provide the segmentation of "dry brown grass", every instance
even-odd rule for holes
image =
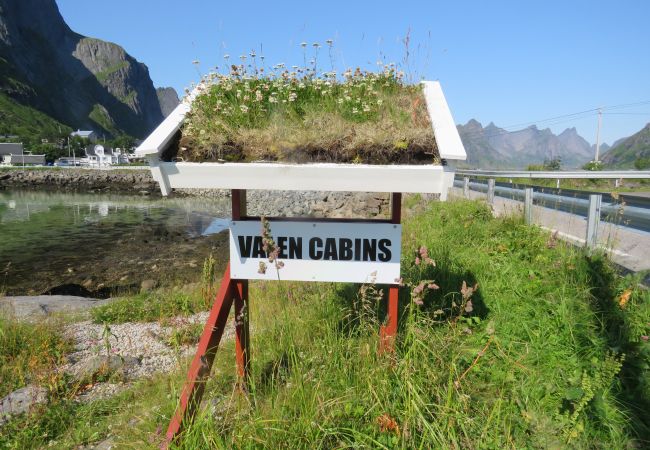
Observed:
[[[287,114],[285,110],[271,112],[263,123],[253,126],[229,123],[198,99],[200,107],[194,106],[182,131],[177,156],[185,161],[245,161],[324,162],[391,164],[391,163],[416,164],[439,163],[437,148],[421,87],[400,85],[396,88],[375,93],[380,102],[375,114],[366,120],[351,120],[338,110],[319,103],[307,102],[302,106],[301,115]]]

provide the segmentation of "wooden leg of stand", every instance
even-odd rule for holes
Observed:
[[[394,349],[394,341],[397,333],[398,319],[398,300],[399,286],[390,286],[389,290],[387,310],[387,317],[386,324],[381,326],[380,333],[380,353],[387,352],[392,352]]]
[[[235,280],[235,330],[236,352],[237,371],[241,389],[247,389],[250,375],[250,359],[249,310],[248,287],[248,280]]]
[[[201,400],[206,380],[210,373],[215,356],[226,325],[233,300],[234,288],[230,278],[230,266],[228,265],[223,276],[220,287],[211,310],[202,335],[200,339],[196,353],[190,367],[177,409],[169,424],[166,435],[166,440],[162,447],[166,448],[178,437],[184,426],[192,419]]]

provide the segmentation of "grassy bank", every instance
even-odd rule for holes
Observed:
[[[400,448],[621,448],[650,446],[650,343],[650,298],[633,277],[619,278],[600,255],[591,257],[516,219],[494,219],[483,204],[462,201],[422,206],[413,200],[409,210],[416,211],[404,225],[403,289],[399,339],[394,354],[377,355],[378,330],[383,310],[371,286],[283,283],[251,283],[253,375],[249,394],[235,390],[233,342],[226,342],[218,356],[199,416],[183,437],[180,448],[321,448],[344,447]],[[116,398],[80,405],[61,395],[39,413],[16,419],[0,432],[0,447],[36,447],[47,444],[59,449],[101,440],[111,434],[120,448],[153,448],[158,445],[175,406],[184,371],[140,382]],[[166,301],[168,306],[153,309],[142,301],[96,312],[96,321],[118,322],[129,316],[146,319],[200,307],[200,301]]]

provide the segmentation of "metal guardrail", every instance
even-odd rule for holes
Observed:
[[[588,171],[584,170],[568,171],[523,171],[501,170],[470,170],[456,169],[455,174],[463,176],[493,178],[517,178],[540,179],[650,179],[650,171],[637,171],[629,170],[607,171]]]
[[[527,223],[532,223],[532,210],[533,204],[570,213],[587,218],[587,229],[586,242],[588,247],[592,248],[596,246],[599,225],[601,220],[614,223],[623,226],[650,232],[650,207],[640,207],[644,204],[639,202],[640,206],[624,205],[610,196],[606,196],[607,201],[603,201],[603,194],[573,191],[568,191],[575,196],[564,195],[562,191],[557,189],[555,193],[539,192],[550,188],[525,187],[521,188],[511,187],[506,183],[495,184],[494,179],[488,179],[487,183],[471,182],[467,175],[463,180],[454,180],[454,186],[463,189],[464,196],[468,199],[470,190],[486,193],[488,203],[493,203],[494,195],[524,202],[524,216]]]

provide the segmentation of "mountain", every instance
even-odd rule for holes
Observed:
[[[600,144],[599,153],[599,158],[601,159],[608,150],[614,146],[607,145],[609,144],[605,143],[602,143]],[[591,151],[594,156],[595,156],[596,145],[594,143],[591,147]],[[616,145],[616,144],[617,143],[613,144]]]
[[[575,128],[568,128],[557,136],[549,129],[539,129],[534,125],[518,131],[509,132],[491,123],[484,128],[480,122],[473,119],[466,124],[457,126],[460,135],[468,155],[467,165],[480,168],[524,168],[530,164],[538,164],[546,160],[560,158],[563,167],[570,168],[579,167],[593,158],[592,146],[578,134]]]
[[[83,36],[71,30],[64,21],[54,0],[0,0],[0,95],[6,101],[40,111],[58,122],[76,129],[93,129],[101,134],[114,135],[124,133],[137,137],[145,137],[163,118],[161,107],[147,67],[136,60],[117,44]]]
[[[650,167],[650,122],[644,128],[635,134],[629,137],[619,141],[604,155],[603,160],[606,166],[617,168],[646,168]]]
[[[156,91],[159,102],[163,116],[167,117],[180,102],[178,95],[175,89],[171,87],[159,87]]]

